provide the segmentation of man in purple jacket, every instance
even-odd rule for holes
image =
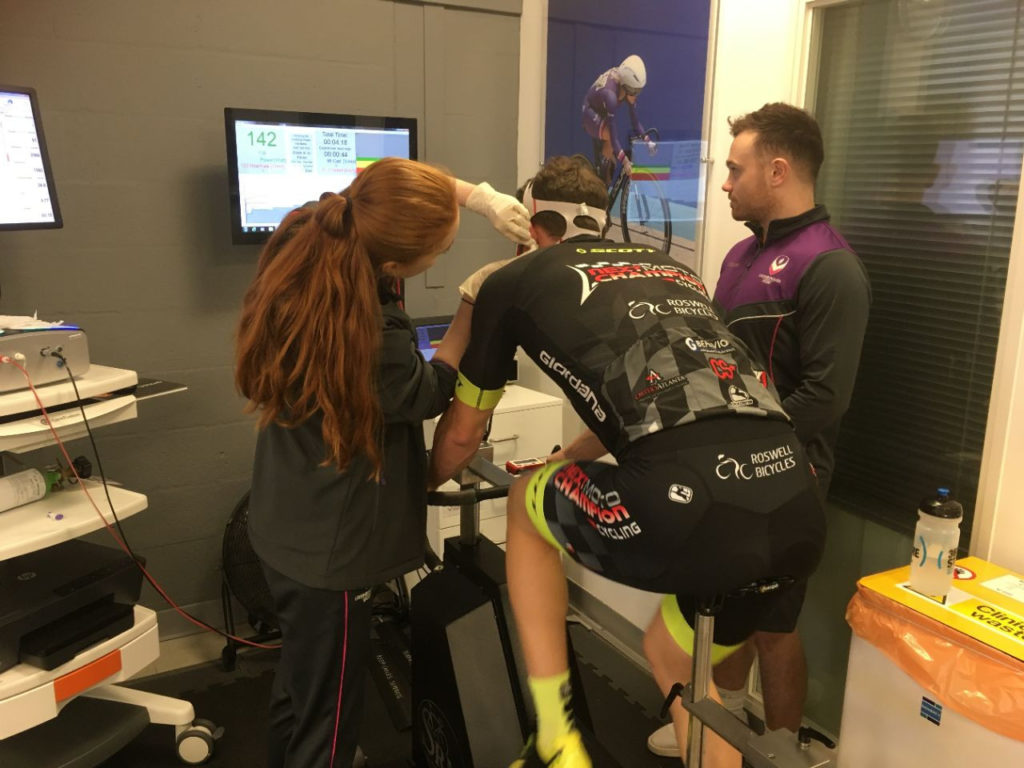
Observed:
[[[715,305],[731,331],[745,343],[773,381],[813,465],[822,497],[826,495],[834,467],[834,447],[841,419],[851,400],[871,298],[869,279],[863,264],[841,235],[830,224],[826,207],[814,203],[814,185],[825,153],[818,123],[805,110],[775,102],[730,122],[733,139],[727,162],[729,175],[722,188],[728,195],[734,219],[744,221],[754,234],[733,247],[724,260],[714,296]],[[731,697],[741,708],[744,686],[755,649],[759,657],[767,728],[799,729],[807,686],[806,660],[796,626],[807,582],[791,591],[792,599],[769,616],[745,647],[715,668],[714,679],[727,704]],[[658,729],[647,742],[657,754],[679,755],[672,730]]]

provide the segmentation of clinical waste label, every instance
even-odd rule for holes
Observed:
[[[989,602],[973,599],[950,606],[955,611],[978,623],[984,624],[1020,641],[1024,641],[1024,618]]]

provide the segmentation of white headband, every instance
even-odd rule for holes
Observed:
[[[593,236],[602,236],[606,225],[606,212],[602,210],[592,210],[585,202],[576,203],[538,199],[534,198],[532,194],[532,181],[526,184],[524,192],[523,203],[532,216],[543,211],[551,211],[562,216],[566,223],[566,230],[559,240],[566,240],[573,237],[582,235]],[[582,216],[589,217],[597,222],[599,229],[596,231],[592,229],[579,227],[575,222],[576,218]]]

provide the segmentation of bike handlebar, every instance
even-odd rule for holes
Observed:
[[[630,133],[628,138],[630,143],[636,140],[642,140],[657,141],[661,138],[657,128],[650,128],[639,134]]]
[[[430,491],[427,495],[427,504],[434,506],[459,506],[471,504],[490,499],[505,497],[514,477],[481,456],[476,454],[462,474],[469,471],[478,478],[489,483],[492,487],[480,488],[476,485],[456,491]]]
[[[505,497],[508,493],[508,486],[503,487],[473,488],[456,491],[432,491],[427,493],[427,503],[432,506],[458,506],[475,503],[479,501]]]

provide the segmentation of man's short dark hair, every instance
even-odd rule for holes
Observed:
[[[607,187],[597,174],[590,160],[581,154],[569,156],[557,156],[550,158],[533,178],[532,194],[535,198],[562,202],[581,203],[603,210],[607,207],[608,198]]]
[[[732,137],[747,131],[757,132],[756,147],[763,155],[785,155],[803,170],[812,181],[816,179],[824,158],[823,140],[818,123],[809,113],[792,105],[777,102],[767,104],[755,111],[729,121]]]
[[[608,200],[607,187],[596,172],[590,160],[580,153],[570,156],[556,156],[549,158],[533,178],[517,190],[516,195],[522,201],[526,186],[530,185],[533,198],[560,202],[583,203],[602,211],[607,208]],[[565,219],[559,214],[549,211],[541,211],[532,218],[533,223],[556,237],[561,237],[566,231]],[[584,226],[588,224],[597,229],[596,221],[587,217],[578,217],[577,226]]]

